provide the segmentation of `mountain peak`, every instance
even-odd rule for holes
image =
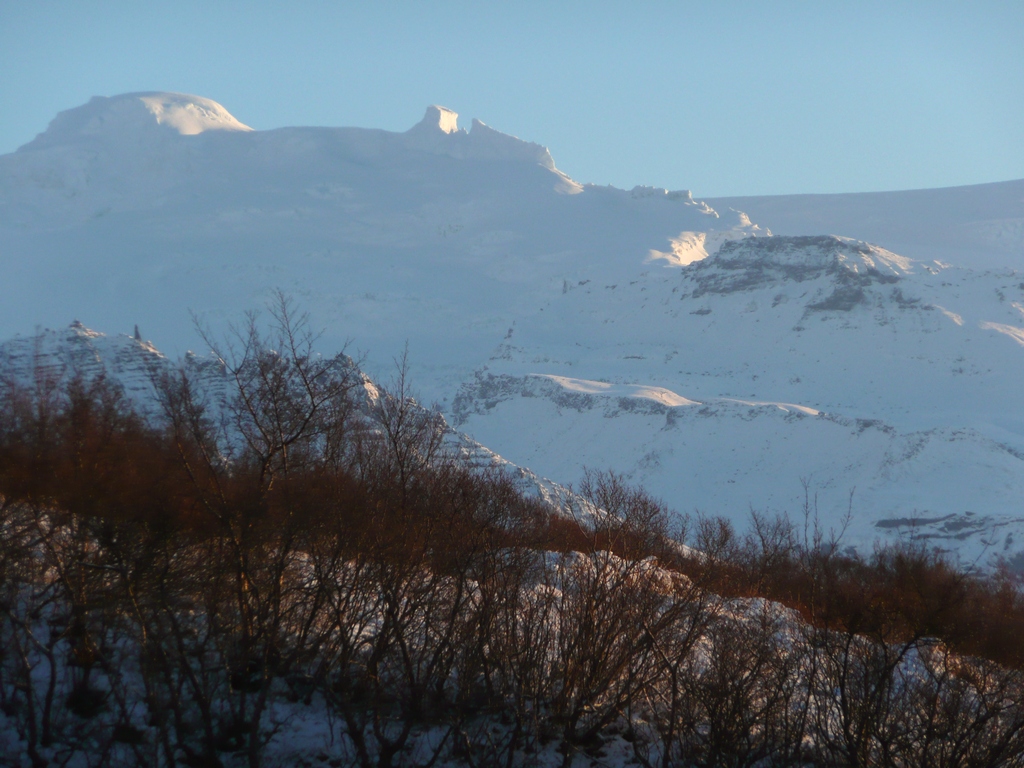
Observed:
[[[461,159],[504,160],[526,162],[540,165],[552,171],[556,170],[553,160],[545,147],[496,130],[477,119],[473,119],[470,132],[458,127],[458,113],[443,106],[431,105],[426,110],[424,118],[404,133],[404,142],[408,148]]]
[[[457,122],[458,118],[458,113],[445,107],[438,105],[432,105],[427,107],[424,118],[415,126],[410,130],[426,130],[439,131],[446,134],[457,133],[459,130]]]
[[[210,131],[252,131],[250,127],[240,122],[216,101],[193,95],[169,92],[138,92],[106,97],[96,96],[84,105],[61,112],[53,119],[46,130],[20,149],[37,149],[89,139],[103,138],[120,140],[131,134],[139,135],[149,132],[168,132],[180,135],[194,135]]]

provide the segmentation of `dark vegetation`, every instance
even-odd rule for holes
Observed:
[[[401,371],[390,390],[368,398],[358,371],[346,360],[317,358],[305,329],[281,303],[270,336],[250,324],[225,351],[223,388],[185,369],[159,382],[165,418],[157,426],[135,414],[116,388],[101,380],[8,382],[0,399],[0,709],[20,735],[25,764],[180,766],[262,765],[268,743],[289,725],[277,719],[276,703],[323,707],[337,734],[324,764],[370,766],[457,763],[473,766],[530,764],[541,750],[555,748],[568,764],[603,759],[611,742],[628,745],[634,763],[654,766],[1020,766],[1024,752],[1024,602],[1010,576],[969,577],[912,542],[853,558],[813,528],[755,516],[750,534],[740,537],[722,520],[701,519],[674,531],[664,506],[610,474],[590,475],[566,513],[523,496],[506,476],[470,469],[446,448],[440,417],[411,400]]]

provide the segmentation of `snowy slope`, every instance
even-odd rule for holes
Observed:
[[[514,460],[563,481],[578,481],[581,466],[614,466],[683,510],[726,515],[741,524],[751,509],[800,515],[808,491],[825,523],[838,529],[848,509],[853,513],[846,541],[863,548],[880,535],[925,535],[971,562],[1014,557],[1024,546],[1024,428],[1019,409],[1019,383],[1024,375],[1024,276],[1007,271],[980,273],[909,260],[874,246],[835,237],[771,237],[729,242],[710,258],[682,268],[653,267],[625,285],[579,284],[546,307],[545,317],[523,321],[460,392],[453,405],[457,425]]]
[[[61,330],[44,329],[31,336],[14,338],[0,343],[0,383],[43,392],[50,387],[63,385],[73,378],[80,378],[84,383],[104,378],[117,383],[134,407],[154,417],[159,411],[156,384],[162,372],[169,370],[172,365],[151,343],[125,335],[111,337],[87,328],[78,320]]]
[[[280,288],[292,293],[328,331],[324,343],[338,349],[348,337],[371,354],[370,366],[384,372],[408,339],[418,383],[428,400],[444,398],[499,341],[516,318],[533,312],[570,282],[596,272],[614,279],[685,230],[754,230],[737,215],[720,217],[685,193],[582,187],[557,170],[547,150],[474,122],[470,131],[458,130],[454,112],[431,106],[421,122],[405,133],[353,128],[293,128],[252,132],[206,100],[171,94],[158,95],[184,111],[191,100],[237,130],[207,130],[192,134],[169,128],[141,101],[158,97],[131,94],[92,102],[60,115],[41,137],[0,160],[0,258],[5,279],[0,286],[0,338],[79,316],[99,328],[128,331],[137,323],[171,355],[194,345],[189,309],[214,323],[260,305],[269,291]]]
[[[117,386],[135,410],[158,424],[164,414],[158,389],[163,376],[175,374],[181,365],[191,377],[202,380],[203,391],[213,397],[205,404],[211,409],[224,408],[234,389],[220,360],[212,356],[187,355],[179,362],[171,361],[149,342],[123,334],[108,336],[76,321],[64,329],[43,329],[29,337],[16,337],[0,343],[0,387],[12,385],[40,392],[64,385],[75,377],[87,384],[103,377]],[[479,472],[497,472],[508,477],[523,494],[561,508],[571,494],[568,489],[508,461],[471,438],[445,425],[445,449]],[[359,405],[364,418],[375,400],[383,395],[380,388],[370,379],[357,372],[364,381]],[[355,365],[350,359],[345,359],[345,365]]]
[[[282,288],[325,329],[320,351],[363,353],[368,373],[385,377],[408,342],[413,382],[425,402],[438,401],[457,426],[510,461],[567,484],[579,479],[583,465],[624,471],[676,507],[743,519],[751,507],[799,514],[808,488],[828,526],[853,509],[848,540],[858,545],[911,528],[971,560],[1016,557],[1024,546],[1024,419],[1018,410],[1024,334],[1023,182],[902,193],[699,201],[688,193],[641,187],[627,191],[578,183],[557,169],[549,150],[475,122],[466,132],[453,111],[435,105],[406,133],[357,128],[291,128],[254,132],[213,101],[179,94],[147,93],[97,99],[62,114],[34,141],[0,160],[0,339],[18,334],[22,359],[37,328],[80,318],[111,333],[139,327],[172,358],[198,345],[190,312],[216,333]]]

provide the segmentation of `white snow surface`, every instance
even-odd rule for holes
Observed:
[[[123,334],[109,336],[88,328],[77,320],[64,329],[43,329],[31,336],[14,338],[0,344],[0,387],[12,385],[32,391],[54,385],[63,385],[76,378],[88,384],[102,378],[116,385],[133,408],[158,426],[164,415],[159,389],[162,377],[177,374],[179,366],[201,382],[215,421],[220,419],[220,409],[225,408],[233,390],[221,360],[212,355],[201,357],[190,352],[179,362],[168,359],[152,343]],[[445,449],[477,472],[503,474],[526,496],[540,500],[557,509],[563,509],[572,497],[577,507],[583,503],[566,488],[508,461],[471,438],[445,425]],[[363,375],[364,396],[360,404],[364,409],[381,396],[381,391],[373,381]]]
[[[564,484],[578,482],[584,466],[622,471],[680,510],[727,515],[742,525],[751,508],[800,515],[807,494],[829,526],[852,510],[847,539],[862,548],[879,536],[922,535],[973,564],[1003,557],[1024,566],[1024,421],[1019,410],[1024,353],[1024,181],[943,190],[700,201],[689,192],[647,187],[625,190],[578,183],[557,168],[548,149],[473,121],[467,132],[454,111],[431,105],[420,122],[402,133],[360,128],[288,128],[253,132],[210,100],[175,94],[133,94],[94,101],[60,115],[35,141],[0,159],[0,337],[33,338],[36,327],[62,325],[76,317],[113,335],[138,325],[172,359],[198,344],[189,311],[216,333],[282,288],[325,329],[319,348],[328,355],[347,345],[373,376],[386,376],[407,343],[420,400],[439,403],[460,430],[517,465]]]
[[[0,385],[14,384],[29,388],[67,382],[76,376],[87,383],[103,377],[116,382],[135,408],[148,415],[156,415],[159,407],[156,385],[161,372],[169,369],[172,364],[151,343],[125,335],[110,337],[86,327],[78,320],[60,330],[44,329],[31,336],[14,338],[0,344]]]
[[[292,294],[327,330],[323,344],[338,349],[348,339],[370,355],[369,366],[383,372],[408,341],[425,400],[445,400],[489,353],[519,317],[535,313],[567,284],[598,275],[610,280],[626,278],[652,249],[664,249],[681,231],[748,231],[737,213],[720,216],[688,194],[655,189],[627,191],[578,184],[556,168],[548,150],[473,121],[470,131],[459,129],[455,112],[432,105],[419,123],[403,133],[357,128],[284,128],[270,131],[208,130],[189,136],[161,125],[137,95],[96,100],[59,116],[48,132],[0,160],[0,337],[66,323],[74,316],[109,333],[130,331],[136,323],[172,357],[196,344],[188,310],[215,326],[261,304],[278,287]],[[180,96],[180,103],[215,104],[198,98]]]
[[[853,236],[876,243],[910,257],[927,260],[938,259],[973,268],[1024,267],[1024,179],[948,188],[865,193],[819,194],[711,198],[706,202],[719,209],[737,208],[744,211],[753,219],[776,234],[793,235],[834,233]]]
[[[518,322],[514,332],[462,388],[452,406],[456,425],[513,460],[566,483],[579,480],[582,466],[614,467],[683,511],[725,515],[742,527],[751,510],[788,514],[798,522],[807,501],[835,531],[846,525],[846,542],[866,551],[878,537],[921,536],[970,565],[988,566],[1002,558],[1018,562],[1024,535],[1024,423],[1018,415],[1019,383],[1024,376],[1019,302],[1024,293],[1024,276],[1009,270],[983,273],[909,260],[874,246],[838,237],[775,238],[735,240],[705,260],[675,270],[656,267],[623,284],[576,284],[535,316]],[[638,396],[642,392],[671,393],[657,398]]]
[[[196,135],[207,131],[251,131],[252,129],[237,120],[221,105],[209,99],[185,94],[165,92],[139,92],[110,97],[95,97],[85,105],[62,112],[52,121],[47,129],[18,151],[22,152],[82,142],[134,140],[141,136],[171,131],[184,136]]]

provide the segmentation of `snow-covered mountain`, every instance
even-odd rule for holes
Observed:
[[[180,353],[195,343],[188,310],[215,324],[261,304],[267,292],[280,288],[295,296],[327,330],[324,343],[338,347],[349,337],[370,354],[370,365],[385,370],[407,341],[425,398],[444,400],[503,337],[517,318],[534,313],[568,281],[625,279],[652,249],[663,249],[683,231],[757,232],[739,214],[721,216],[683,192],[582,187],[557,170],[547,150],[474,122],[470,131],[458,130],[455,112],[431,106],[422,121],[405,133],[353,128],[293,128],[252,132],[211,101],[173,94],[134,94],[97,100],[59,115],[46,132],[13,154],[0,157],[0,230],[5,278],[0,289],[0,331],[4,336],[75,317],[107,331],[130,331],[136,323],[168,353]]]
[[[110,336],[88,328],[77,320],[64,329],[44,329],[33,335],[16,337],[0,344],[0,387],[15,386],[25,391],[42,393],[52,388],[59,390],[75,377],[88,384],[101,378],[114,384],[135,411],[159,426],[165,413],[160,392],[163,377],[179,375],[179,368],[200,384],[212,416],[217,420],[236,390],[222,362],[213,355],[199,356],[190,353],[177,362],[167,358],[150,342],[125,334]],[[497,472],[509,478],[523,495],[541,500],[556,508],[563,508],[572,493],[566,487],[536,475],[530,470],[513,464],[466,435],[453,429],[442,421],[445,450],[478,472]],[[359,371],[351,359],[343,357],[344,365],[351,366],[363,382],[355,400],[362,418],[368,418],[374,402],[385,394],[381,387]]]
[[[581,465],[614,466],[685,510],[696,509],[741,520],[750,510],[799,513],[808,492],[824,519],[835,525],[852,510],[847,540],[862,546],[884,532],[928,536],[971,562],[997,555],[1012,557],[1024,541],[1024,426],[1018,408],[1023,356],[1024,277],[1007,272],[979,273],[905,259],[875,246],[830,236],[789,238],[776,236],[728,243],[712,256],[683,269],[651,269],[625,285],[578,285],[547,307],[544,319],[527,319],[460,391],[452,407],[458,426],[543,474],[573,482]]]
[[[959,187],[889,192],[717,198],[708,200],[708,204],[723,210],[738,208],[777,234],[796,235],[826,232],[848,234],[882,245],[903,255],[926,260],[938,259],[973,268],[1024,267],[1024,180],[1009,181]]]
[[[697,509],[743,521],[751,508],[799,514],[809,494],[826,524],[838,527],[849,509],[848,542],[863,547],[876,537],[912,532],[975,561],[1024,556],[1024,425],[1018,395],[1024,357],[1024,252],[1024,182],[886,194],[698,201],[689,193],[642,187],[627,191],[578,183],[558,170],[548,150],[476,122],[465,132],[451,110],[430,106],[423,120],[404,133],[356,128],[291,128],[254,132],[213,101],[177,94],[145,93],[97,99],[58,116],[36,140],[0,160],[0,339],[20,333],[24,349],[37,327],[80,319],[112,333],[138,326],[172,357],[198,344],[189,312],[217,331],[282,288],[325,328],[320,349],[366,351],[367,370],[383,376],[408,342],[413,381],[425,400],[439,402],[456,426],[511,461],[565,484],[579,480],[583,466],[618,469],[683,511]]]

